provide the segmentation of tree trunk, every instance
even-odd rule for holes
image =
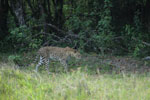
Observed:
[[[55,18],[54,19],[55,25],[61,29],[63,25],[64,21],[63,23],[63,16],[64,18],[63,13],[63,0],[53,0],[54,7],[55,13]]]
[[[18,21],[19,26],[25,25],[25,20],[24,15],[25,17],[23,6],[23,1],[21,0],[14,1],[12,0],[10,2],[10,6],[13,11],[15,15],[14,17],[16,17]]]
[[[146,6],[145,9],[146,19],[148,32],[150,33],[150,0],[147,0]]]
[[[8,12],[8,0],[0,0],[0,40],[4,39],[8,34],[7,20]]]
[[[150,10],[149,12],[150,6],[150,0],[146,0],[146,4],[143,6],[141,7],[143,8],[142,13],[142,21],[144,25],[144,26],[146,29],[145,30],[150,33]]]

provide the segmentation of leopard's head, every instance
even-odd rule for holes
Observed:
[[[78,59],[81,59],[81,54],[76,50],[74,50],[72,56],[73,56]]]
[[[71,56],[76,58],[77,59],[81,59],[81,54],[76,50],[69,47],[66,47],[66,49]]]

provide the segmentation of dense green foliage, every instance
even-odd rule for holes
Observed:
[[[119,54],[130,54],[134,56],[144,56],[149,54],[150,46],[149,48],[150,37],[149,32],[150,34],[150,16],[149,12],[150,6],[150,2],[147,0],[114,0],[116,1],[108,0],[35,0],[21,0],[17,1],[5,0],[0,0],[0,13],[1,15],[0,20],[4,20],[0,22],[0,35],[1,33],[0,41],[0,45],[1,51],[7,50],[14,51],[25,51],[38,48],[42,46],[48,45],[59,46],[69,46],[74,48],[78,48],[83,51],[90,52],[102,53],[102,54],[106,53]]]

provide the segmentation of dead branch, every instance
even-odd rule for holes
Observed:
[[[46,24],[46,25],[51,27],[59,32],[63,33],[67,33],[66,32],[60,29],[54,25],[50,24]]]
[[[148,43],[144,41],[140,40],[141,42],[142,43],[147,46],[150,46],[150,43]],[[138,41],[139,41],[139,40],[133,37],[132,39]]]
[[[46,35],[51,36],[55,38],[57,38],[57,40],[49,40],[44,43],[43,46],[47,45],[50,41],[55,41],[53,42],[59,43],[64,42],[73,43],[72,39],[81,39],[81,38],[77,33],[76,35],[73,31],[69,30],[68,32],[63,31],[65,30],[60,29],[56,26],[49,23],[47,23],[46,25],[54,29],[58,32],[66,35],[64,36],[66,37],[60,37],[54,34],[52,34],[44,32],[40,32],[39,34],[34,35],[34,37],[38,36],[39,35]],[[87,44],[92,41],[91,39],[87,38],[82,38],[85,42],[86,40],[85,44]],[[34,26],[31,28],[41,27],[45,25],[46,24],[41,24],[39,25]],[[76,43],[74,47],[78,44]]]

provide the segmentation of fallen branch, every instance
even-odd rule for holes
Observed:
[[[50,27],[60,33],[61,33],[65,35],[64,37],[57,36],[57,35],[44,32],[42,32],[34,36],[37,36],[41,34],[46,35],[52,36],[53,37],[58,39],[56,40],[47,40],[44,44],[43,42],[43,46],[48,45],[49,42],[51,41],[58,42],[56,43],[64,42],[71,43],[72,45],[73,41],[71,40],[76,39],[82,39],[82,40],[86,42],[83,42],[87,45],[91,42],[93,41],[91,39],[86,37],[82,38],[80,37],[82,36],[78,36],[80,35],[74,33],[74,32],[70,30],[67,32],[63,31],[65,30],[60,29],[56,26],[49,23],[46,24],[46,25]],[[42,24],[34,26],[31,28],[41,27],[45,25],[45,24]],[[97,31],[95,30],[90,30],[95,33]],[[74,47],[78,44],[76,43],[75,43]],[[90,31],[86,31],[84,32],[88,32]],[[118,38],[120,38],[119,36]]]

